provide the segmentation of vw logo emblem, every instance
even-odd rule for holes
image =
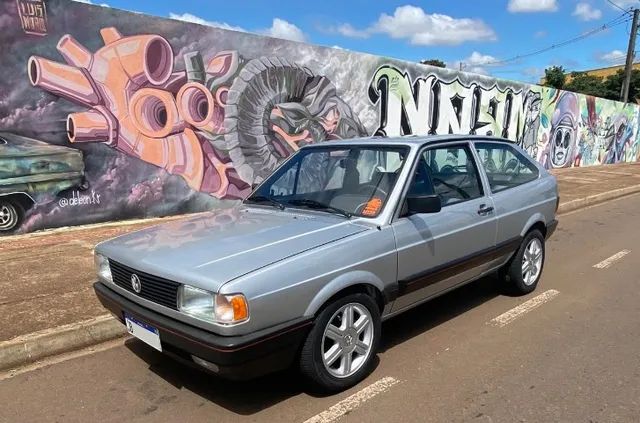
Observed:
[[[140,293],[142,288],[141,282],[139,277],[135,274],[132,274],[130,279],[132,288],[136,293]]]

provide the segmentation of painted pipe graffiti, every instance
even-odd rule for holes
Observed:
[[[101,142],[122,152],[181,176],[191,188],[221,198],[242,198],[248,194],[252,183],[261,181],[284,159],[306,143],[365,135],[365,129],[346,103],[337,96],[335,86],[325,77],[315,75],[310,71],[277,57],[245,60],[235,51],[224,51],[217,54],[206,65],[198,52],[185,54],[186,70],[173,73],[174,57],[170,43],[159,35],[122,36],[116,28],[105,28],[100,31],[105,45],[92,54],[70,35],[63,36],[56,47],[67,63],[63,64],[33,55],[28,61],[28,74],[32,85],[87,107],[88,111],[70,114],[67,119],[67,131],[70,142]]]

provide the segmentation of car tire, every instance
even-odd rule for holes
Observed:
[[[338,299],[326,306],[319,314],[301,350],[299,365],[301,373],[314,390],[329,393],[341,391],[357,384],[372,372],[381,334],[381,321],[379,307],[371,296],[361,293],[354,293]]]
[[[535,290],[542,273],[545,257],[545,238],[539,230],[535,229],[527,233],[517,251],[504,268],[502,272],[505,280],[509,285],[510,291],[518,295],[525,295]]]
[[[12,233],[22,222],[24,215],[24,210],[19,203],[10,199],[0,198],[0,234],[5,234]]]

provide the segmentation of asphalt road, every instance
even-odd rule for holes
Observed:
[[[640,422],[640,245],[640,194],[563,216],[555,236],[547,243],[547,260],[538,291],[526,297],[504,296],[496,278],[485,278],[387,322],[383,327],[383,345],[376,371],[360,385],[339,395],[318,397],[302,391],[294,373],[283,373],[246,383],[228,383],[174,362],[131,338],[105,350],[26,372],[0,381],[0,422],[74,421],[216,421],[302,422],[320,414],[315,420],[325,422],[349,409],[339,421],[430,422],[456,421],[485,422]],[[379,393],[366,387],[390,377],[396,383]],[[498,319],[502,326],[493,319],[524,303],[518,310]],[[545,298],[529,308],[531,298]],[[621,252],[599,268],[592,267]]]

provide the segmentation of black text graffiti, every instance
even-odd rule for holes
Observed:
[[[524,125],[523,100],[523,90],[513,88],[499,89],[495,85],[491,87],[484,87],[475,82],[465,86],[456,79],[446,83],[433,74],[417,78],[412,82],[408,74],[392,66],[382,66],[376,71],[369,88],[369,95],[371,102],[380,106],[380,123],[376,134],[386,136],[444,134],[472,134],[501,136],[516,141],[521,138]]]

